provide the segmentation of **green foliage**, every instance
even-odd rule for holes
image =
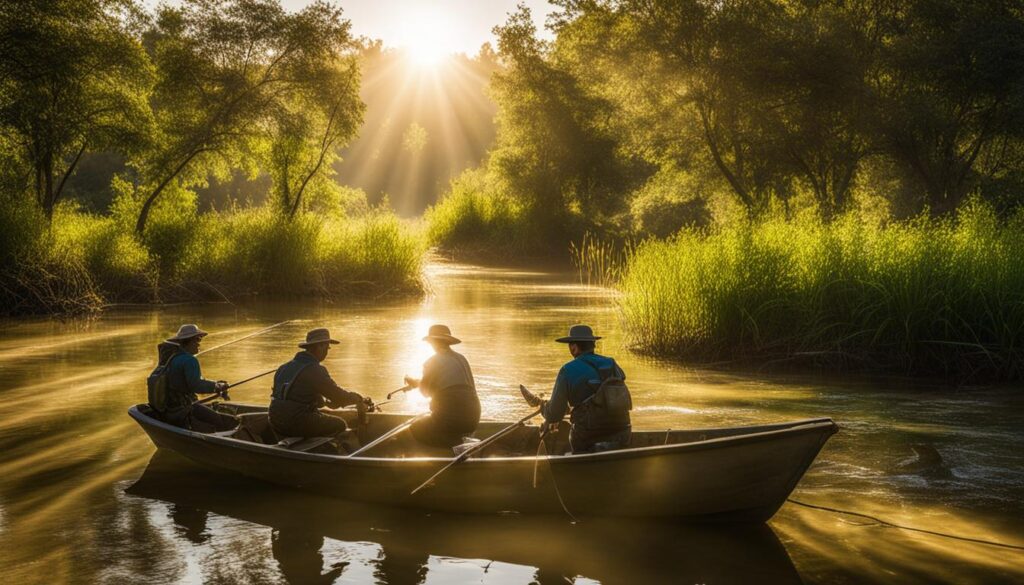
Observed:
[[[362,116],[362,105],[357,96],[358,72],[342,56],[354,49],[346,20],[342,19],[340,7],[318,1],[296,12],[286,12],[278,0],[189,1],[179,7],[159,6],[153,28],[143,38],[158,74],[150,103],[158,124],[153,148],[132,162],[144,185],[135,231],[143,234],[152,206],[172,181],[191,186],[204,181],[210,174],[226,180],[232,169],[252,167],[262,154],[269,163],[283,206],[293,216],[301,205],[301,194],[307,184],[325,170],[335,148],[352,136]]]
[[[883,157],[899,168],[897,175],[910,186],[888,191],[895,208],[951,215],[966,195],[980,186],[997,195],[991,178],[1009,179],[1023,164],[1019,152],[1024,96],[1024,13],[1001,1],[919,0],[898,3],[683,0],[615,0],[608,2],[558,2],[564,9],[555,19],[557,56],[570,60],[576,81],[613,106],[609,124],[625,148],[658,165],[672,164],[693,173],[711,175],[755,216],[769,211],[777,200],[785,210],[796,193],[807,192],[825,220],[849,209],[867,157]]]
[[[703,185],[690,174],[670,167],[664,167],[645,184],[630,196],[631,204],[632,231],[641,236],[667,237],[686,227],[702,227],[708,225],[712,219],[708,204],[710,198],[707,192],[708,186]]]
[[[613,105],[601,96],[588,91],[585,85],[559,57],[558,51],[537,38],[528,8],[521,6],[505,25],[497,28],[499,54],[506,66],[492,77],[492,91],[498,106],[496,143],[490,154],[488,166],[507,186],[506,194],[520,202],[537,234],[549,243],[564,244],[582,235],[581,226],[599,226],[625,208],[621,193],[630,191],[636,179],[633,160],[619,155],[617,139],[607,122],[614,112]]]
[[[1018,380],[1024,376],[1024,214],[1002,224],[989,206],[972,202],[956,220],[921,217],[907,222],[868,224],[849,214],[828,225],[810,215],[789,222],[779,219],[743,223],[707,231],[687,230],[668,241],[649,241],[640,245],[630,258],[621,281],[624,316],[638,346],[653,353],[703,360],[807,360],[833,366],[890,370],[973,379]]]
[[[151,300],[155,274],[147,250],[128,233],[120,229],[113,218],[81,213],[68,204],[58,206],[50,223],[38,207],[24,200],[15,200],[0,206],[0,251],[3,261],[0,270],[0,304],[4,315],[31,313],[72,313],[94,311],[108,300]]]
[[[316,295],[329,297],[356,292],[384,293],[392,290],[419,291],[419,277],[423,250],[419,239],[391,215],[376,211],[360,218],[325,218],[304,212],[289,220],[267,208],[220,213],[214,212],[202,215],[177,273],[184,285],[196,290],[208,289],[226,295],[262,293],[278,296],[301,296]]]
[[[54,262],[60,262],[83,267],[95,285],[99,296],[120,301],[147,301],[152,300],[156,275],[149,249],[140,243],[130,232],[121,228],[114,218],[79,212],[71,205],[61,205],[55,213],[46,248]]]
[[[131,3],[122,0],[33,0],[25,2],[3,2],[0,7],[0,126],[32,180],[35,200],[49,217],[61,197],[68,177],[73,173],[84,152],[111,149],[126,153],[138,150],[147,140],[152,120],[147,102],[154,72],[137,38],[129,28],[137,16]]]
[[[424,217],[426,225],[426,239],[432,245],[439,246],[447,250],[473,253],[478,254],[482,252],[498,256],[538,250],[537,242],[521,203],[507,196],[499,186],[488,180],[486,172],[480,169],[466,171],[452,182],[450,189],[437,204],[428,209]]]

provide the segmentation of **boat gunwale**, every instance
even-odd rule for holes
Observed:
[[[464,461],[474,465],[499,463],[530,462],[547,459],[554,464],[564,464],[612,461],[719,448],[733,444],[743,444],[775,439],[783,435],[797,435],[829,429],[828,437],[838,432],[839,427],[829,416],[775,424],[787,425],[776,429],[682,443],[645,446],[601,452],[553,456],[524,456],[471,458]],[[174,426],[154,418],[142,412],[138,403],[128,409],[129,415],[144,427],[150,425],[190,439],[282,458],[322,463],[341,463],[376,466],[392,466],[407,463],[450,463],[454,458],[438,457],[413,457],[405,458],[383,457],[356,457],[291,451],[280,447],[214,434],[205,434]],[[711,432],[732,429],[740,429],[745,427],[719,427],[703,429],[693,429],[688,432]],[[749,425],[750,427],[773,426],[769,425]]]

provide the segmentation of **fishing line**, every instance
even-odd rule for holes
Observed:
[[[544,440],[544,436],[541,436],[535,457],[534,476],[534,488],[537,488],[537,467],[539,463],[539,456],[541,447],[544,447],[545,453],[545,460],[547,461],[553,484],[557,498],[563,510],[570,519],[573,524],[577,524],[579,521],[568,509],[562,497],[546,446]]]
[[[224,343],[201,351],[195,354],[197,356],[202,355],[211,351],[231,345],[261,334],[293,321],[291,320],[286,320],[247,335],[229,342]]]
[[[832,512],[864,518],[871,520],[881,525],[895,528],[963,541],[992,546],[1000,547],[1017,550],[1024,550],[1024,546],[1005,543],[975,538],[940,532],[908,526],[893,523],[867,514],[807,503],[789,498],[786,498],[788,502],[808,508]]]

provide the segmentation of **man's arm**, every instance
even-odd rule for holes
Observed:
[[[424,397],[432,397],[435,389],[437,374],[437,370],[439,366],[437,356],[430,356],[424,363],[421,377],[418,381],[417,385],[420,392]]]
[[[310,373],[314,387],[328,402],[332,408],[337,408],[354,405],[363,401],[363,397],[357,393],[348,391],[337,385],[323,366],[313,366]]]
[[[187,388],[192,392],[198,394],[209,394],[217,391],[215,382],[202,377],[199,361],[193,356],[189,355],[183,359],[182,365]]]
[[[553,387],[551,398],[542,407],[542,414],[547,423],[557,423],[563,419],[568,409],[568,402],[569,386],[564,366],[559,372]]]

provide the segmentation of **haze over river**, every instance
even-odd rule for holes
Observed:
[[[474,369],[485,417],[512,420],[529,411],[516,389],[519,383],[548,393],[558,367],[569,358],[566,346],[552,342],[573,323],[588,322],[604,337],[597,351],[615,357],[627,373],[635,404],[634,428],[651,429],[730,426],[831,415],[841,426],[794,492],[794,500],[863,513],[923,529],[1024,546],[1024,393],[1019,389],[940,389],[898,381],[707,371],[653,360],[629,352],[612,291],[577,284],[573,276],[438,263],[427,267],[431,293],[424,298],[383,304],[344,306],[306,302],[217,305],[110,311],[95,319],[15,321],[0,325],[0,573],[3,583],[381,583],[391,585],[422,583],[961,583],[1024,582],[1024,552],[882,526],[864,518],[787,504],[765,527],[681,527],[635,522],[501,516],[454,516],[349,503],[278,488],[200,468],[155,448],[125,411],[145,398],[145,378],[155,362],[155,344],[186,321],[211,331],[205,349],[290,318],[297,321],[200,357],[206,377],[236,381],[287,361],[307,329],[325,325],[341,340],[325,362],[340,385],[381,400],[409,374],[417,375],[431,348],[419,339],[432,322],[449,323]],[[232,390],[235,402],[267,403],[270,381],[267,377]],[[427,403],[414,395],[384,407],[391,412],[420,412]],[[915,463],[911,445],[940,454],[943,463]]]

